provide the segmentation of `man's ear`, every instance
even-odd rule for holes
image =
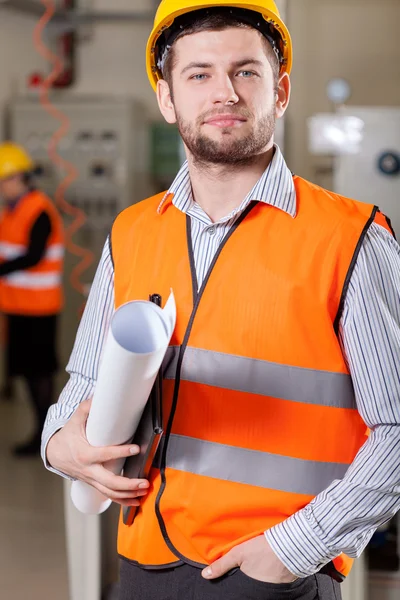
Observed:
[[[157,82],[157,99],[160,111],[167,123],[172,124],[176,123],[176,115],[171,92],[170,87],[165,80],[162,79]]]
[[[288,106],[290,100],[291,90],[291,84],[289,76],[286,72],[280,76],[277,89],[276,116],[278,118],[282,118],[284,115]]]

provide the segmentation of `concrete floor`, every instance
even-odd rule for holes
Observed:
[[[395,579],[387,579],[384,577],[376,579],[373,577],[370,583],[369,592],[369,598],[364,600],[399,600],[400,596],[400,577]]]
[[[32,417],[22,386],[18,386],[18,399],[13,402],[0,401],[0,470],[1,474],[0,495],[0,596],[6,600],[68,600],[68,580],[64,528],[63,501],[63,492],[61,479],[45,470],[40,458],[16,459],[11,456],[10,448],[16,443],[25,441],[31,433]]]

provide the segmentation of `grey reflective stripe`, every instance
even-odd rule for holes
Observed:
[[[356,408],[354,392],[351,377],[345,374],[289,366],[265,361],[189,347],[187,347],[184,356],[181,373],[181,380],[202,383],[207,385],[298,402],[337,408]],[[169,347],[164,364],[164,378],[174,380],[179,352],[179,347]]]
[[[12,260],[19,257],[24,255],[27,250],[27,246],[5,242],[0,242],[0,257],[6,260]]]
[[[10,260],[17,258],[26,254],[27,250],[27,245],[14,244],[5,242],[0,242],[0,257],[5,259]],[[57,260],[62,259],[65,253],[64,246],[61,244],[54,244],[49,246],[44,253],[43,259],[52,260]]]
[[[178,470],[223,480],[270,489],[315,496],[328,487],[334,480],[343,478],[349,466],[345,464],[313,461],[294,458],[210,442],[194,438],[172,434],[168,440],[167,461],[167,467]]]
[[[4,279],[9,287],[30,289],[35,290],[47,290],[60,286],[62,281],[62,276],[60,272],[34,273],[27,271],[17,271],[4,277]]]
[[[59,260],[63,258],[65,254],[65,250],[63,245],[61,244],[53,244],[48,247],[45,253],[43,258],[44,258],[50,261],[54,261]]]

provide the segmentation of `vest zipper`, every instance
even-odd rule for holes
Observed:
[[[162,447],[160,464],[161,484],[159,491],[156,498],[155,509],[160,529],[166,544],[173,554],[189,565],[202,568],[206,565],[190,560],[176,549],[169,537],[163,517],[161,513],[160,502],[166,487],[166,459],[168,444],[177,407],[180,383],[181,369],[184,356],[189,339],[200,302],[213,270],[222,251],[229,240],[239,226],[257,204],[257,201],[252,201],[229,231],[220,245],[208,270],[200,290],[198,291],[198,284],[192,245],[191,228],[191,223],[189,215],[186,219],[187,240],[193,290],[193,300],[194,304],[193,308],[179,353],[176,371],[174,391],[172,405]]]

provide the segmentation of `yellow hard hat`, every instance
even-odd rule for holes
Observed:
[[[30,157],[22,147],[12,142],[6,142],[0,145],[0,179],[4,179],[20,173],[25,173],[34,169],[34,163]]]
[[[277,6],[273,0],[216,0],[208,2],[204,0],[162,0],[156,14],[153,29],[148,40],[146,52],[146,63],[147,73],[152,86],[155,91],[157,82],[162,76],[158,64],[159,58],[157,45],[160,39],[171,26],[175,19],[194,11],[213,8],[223,8],[240,9],[257,13],[262,15],[268,27],[278,36],[281,59],[281,72],[290,73],[293,59],[292,41],[287,27],[281,19]]]

